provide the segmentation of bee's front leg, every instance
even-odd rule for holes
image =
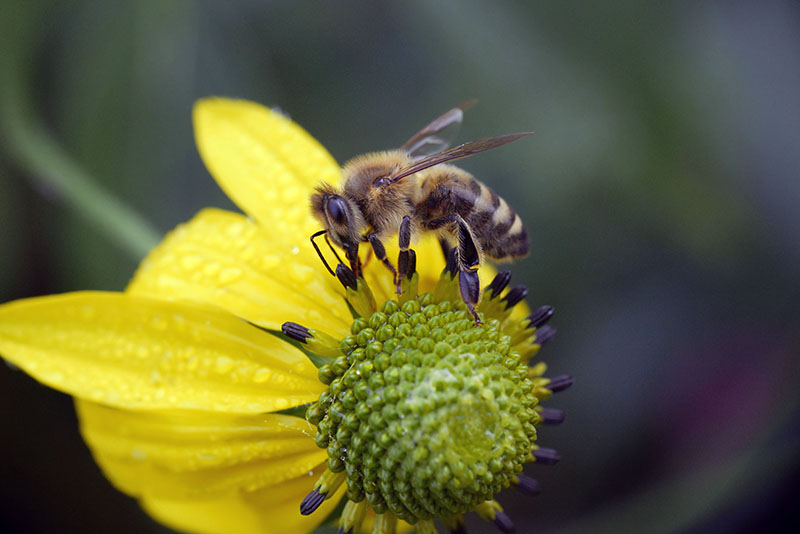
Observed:
[[[404,216],[398,234],[399,240],[398,273],[396,284],[396,291],[398,295],[402,294],[401,284],[403,275],[410,280],[416,269],[416,256],[414,250],[410,249],[411,231],[411,218],[408,216]]]
[[[388,259],[384,246],[376,234],[370,234],[368,238],[376,258],[382,262],[393,274],[393,283],[398,284],[398,280],[397,271]]]

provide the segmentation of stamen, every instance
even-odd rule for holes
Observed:
[[[337,277],[345,288],[346,292],[346,298],[355,311],[362,317],[367,317],[376,311],[376,305],[374,297],[368,285],[363,278],[357,278],[351,269],[343,264],[339,264],[336,269]]]
[[[537,410],[542,419],[542,423],[550,425],[557,425],[562,423],[565,419],[565,413],[561,410],[555,408],[541,407],[537,407]]]
[[[540,448],[535,448],[532,452],[536,462],[543,465],[552,465],[556,464],[560,460],[560,456],[556,450],[551,448],[539,447]]]
[[[357,287],[357,280],[355,275],[351,269],[343,264],[340,263],[336,268],[336,275],[339,280],[346,289],[350,288],[355,290]]]
[[[437,534],[437,531],[433,521],[431,520],[419,520],[415,525],[415,530],[416,534]]]
[[[367,511],[367,501],[355,502],[348,500],[344,507],[340,518],[338,534],[351,534],[360,530]]]
[[[400,304],[404,304],[404,303],[417,298],[418,294],[419,275],[415,272],[413,272],[410,277],[402,277],[401,282],[401,293],[398,299]]]
[[[322,503],[325,499],[325,495],[317,491],[319,490],[314,489],[305,497],[301,503],[300,507],[300,511],[302,515],[309,515],[315,511]]]
[[[484,315],[486,320],[496,319],[502,321],[506,318],[508,309],[505,305],[505,301],[500,298],[500,294],[505,290],[511,278],[511,273],[507,271],[501,271],[495,276],[490,284],[483,291],[483,298],[480,306],[480,310]],[[518,325],[518,327],[524,330],[527,326],[527,324],[522,325]],[[513,332],[509,331],[507,333],[513,336]]]
[[[315,511],[321,504],[335,492],[345,479],[345,472],[336,473],[326,470],[323,474],[317,481],[314,488],[303,500],[301,504],[300,509],[302,515],[309,515]]]
[[[499,530],[505,534],[510,534],[515,532],[515,526],[513,522],[508,515],[503,512],[497,512],[495,515],[494,523],[498,528]]]
[[[547,384],[546,383],[546,388],[552,392],[557,393],[567,389],[575,382],[572,376],[566,375],[558,375],[558,376],[551,378]]]
[[[458,279],[449,271],[449,267],[446,267],[439,279],[433,293],[434,301],[441,302],[447,301],[452,302],[461,302]]]
[[[314,354],[328,358],[336,358],[343,355],[339,346],[340,342],[336,339],[328,334],[317,330],[307,328],[294,322],[285,322],[281,327],[282,333],[288,337],[301,343],[308,345],[308,350]]]
[[[536,310],[529,316],[530,324],[533,327],[538,328],[542,326],[550,320],[554,313],[554,307],[546,305],[542,306]]]
[[[539,482],[531,477],[523,474],[518,474],[513,480],[520,492],[525,494],[535,496],[541,494],[541,488]]]
[[[390,511],[385,512],[380,514],[376,514],[373,526],[373,534],[396,534],[397,518],[395,514]]]
[[[311,334],[308,328],[293,322],[285,322],[281,327],[282,333],[288,337],[302,343],[306,343],[307,339],[311,337]]]
[[[507,534],[515,531],[515,527],[508,515],[504,513],[502,508],[497,501],[491,500],[480,504],[474,509],[477,514],[485,520],[493,522],[502,532]]]
[[[508,271],[499,271],[492,281],[486,288],[485,291],[487,292],[491,290],[492,293],[490,297],[492,300],[498,297],[508,284],[511,278],[511,273]]]
[[[335,338],[328,334],[312,328],[309,332],[311,336],[306,341],[310,351],[322,356],[330,358],[337,358],[343,355],[343,354],[340,348],[340,342]]]
[[[527,296],[528,291],[527,287],[520,285],[521,286],[516,286],[509,291],[502,300],[506,301],[505,308],[507,310],[513,307]]]
[[[547,369],[547,366],[545,362],[538,362],[529,369],[529,378],[537,378],[543,376]]]
[[[553,339],[556,333],[556,329],[548,325],[546,325],[538,329],[537,329],[534,335],[535,337],[535,341],[538,345],[543,346]]]

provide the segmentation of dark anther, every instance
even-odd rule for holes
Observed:
[[[549,383],[547,384],[546,388],[555,393],[562,391],[569,388],[573,384],[574,380],[571,376],[567,375],[558,375],[558,376],[551,378]]]
[[[450,533],[453,534],[466,534],[466,529],[464,524],[463,523],[459,523],[457,527],[453,529],[450,529]]]
[[[300,511],[302,515],[309,515],[315,511],[322,503],[325,499],[326,495],[318,492],[315,488],[304,498],[300,506]]]
[[[503,300],[507,301],[506,302],[506,310],[511,308],[522,300],[527,296],[528,290],[525,286],[514,286],[506,295]]]
[[[503,512],[495,512],[495,518],[493,521],[495,525],[499,530],[505,534],[509,534],[515,532],[515,526],[513,522],[508,515]]]
[[[562,423],[565,419],[565,415],[563,411],[555,408],[551,408],[543,407],[540,412],[540,415],[544,424],[553,425],[557,425]]]
[[[449,273],[452,280],[455,277],[459,270],[457,256],[457,248],[453,247],[448,252],[446,264],[445,268],[445,272]]]
[[[511,273],[508,271],[499,271],[492,281],[487,287],[486,290],[492,290],[491,298],[493,299],[498,297],[508,284],[511,278]]]
[[[309,329],[303,326],[293,322],[285,322],[281,327],[282,333],[288,337],[302,343],[306,343],[306,341],[311,335]]]
[[[343,264],[339,264],[336,269],[336,275],[339,280],[345,288],[351,288],[355,290],[357,289],[357,280],[355,275],[351,269]]]
[[[543,346],[553,339],[556,333],[556,329],[548,325],[546,325],[536,330],[535,335],[534,333],[535,342],[541,346]]]
[[[346,530],[345,531],[343,527],[340,527],[337,532],[337,534],[352,534],[353,532],[353,528]]]
[[[517,485],[517,489],[521,492],[527,495],[535,496],[541,494],[541,488],[539,483],[537,480],[523,474],[518,474],[517,477],[519,481]]]
[[[542,306],[536,310],[529,316],[530,324],[533,327],[538,328],[542,326],[550,320],[554,313],[554,307],[545,305],[547,306]]]
[[[537,463],[544,465],[552,465],[556,464],[560,460],[560,456],[556,450],[551,448],[540,448],[531,452],[535,458]]]

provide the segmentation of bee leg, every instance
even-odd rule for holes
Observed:
[[[376,258],[382,262],[393,274],[393,281],[396,285],[398,281],[397,271],[387,258],[385,247],[379,239],[376,234],[370,234],[368,238]]]
[[[405,276],[410,279],[416,269],[416,256],[414,250],[410,249],[411,231],[411,218],[408,216],[404,216],[398,234],[400,251],[398,257],[398,274],[396,282],[396,291],[398,295],[402,294],[401,285],[402,277]]]
[[[452,248],[448,242],[444,237],[439,238],[439,243],[445,260],[446,262],[449,255]]]
[[[476,326],[482,324],[475,309],[480,299],[480,283],[477,271],[480,265],[480,251],[466,222],[460,217],[456,216],[458,244],[457,249],[457,256],[459,272],[459,290],[463,301],[474,318]]]
[[[362,276],[362,267],[360,259],[358,255],[358,245],[357,243],[350,246],[346,249],[346,257],[350,263],[351,269],[357,278]]]

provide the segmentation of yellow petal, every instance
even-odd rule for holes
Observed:
[[[144,508],[159,521],[183,532],[216,532],[258,533],[309,532],[319,524],[335,506],[343,490],[326,502],[312,516],[301,516],[298,507],[326,467],[327,452],[318,448],[312,438],[313,430],[307,422],[299,418],[275,414],[235,415],[181,411],[137,412],[109,408],[79,399],[76,404],[83,436],[107,477],[122,491],[140,500]]]
[[[294,246],[301,240],[305,240],[319,227],[310,214],[309,199],[313,187],[322,181],[335,185],[339,183],[341,175],[339,166],[326,150],[302,128],[278,112],[252,102],[219,98],[199,100],[194,109],[194,119],[196,143],[207,168],[225,192],[242,210],[256,218],[275,241],[288,241]]]
[[[313,427],[302,418],[277,414],[258,414],[236,415],[188,411],[164,411],[148,412],[114,409],[79,399],[76,403],[83,436],[106,475],[116,486],[129,495],[179,500],[192,498],[205,499],[234,492],[251,492],[301,478],[309,493],[316,479],[307,474],[326,460],[327,453],[315,445]],[[298,507],[304,493],[297,502]]]
[[[313,482],[306,484],[307,480],[303,479],[303,489],[299,492],[290,487],[281,487],[277,493],[283,498],[282,503],[245,495],[234,495],[206,500],[174,500],[151,498],[142,499],[141,504],[154,518],[180,532],[219,534],[225,533],[246,534],[302,534],[312,532],[335,508],[341,497],[342,489],[332,498],[325,501],[312,515],[304,516],[299,513],[299,503],[313,486]]]
[[[75,396],[112,406],[133,409],[188,409],[237,413],[254,413],[280,410],[315,400],[323,389],[315,368],[300,351],[282,340],[223,311],[194,304],[170,302],[119,293],[80,292],[17,301],[0,306],[0,355],[45,384]]]
[[[289,246],[271,244],[269,232],[250,219],[238,214],[216,209],[204,209],[189,222],[170,233],[160,245],[154,249],[142,263],[128,288],[128,292],[165,299],[188,300],[213,304],[261,326],[278,330],[284,321],[293,321],[340,337],[347,335],[352,317],[346,304],[341,286],[324,268],[307,239]]]

